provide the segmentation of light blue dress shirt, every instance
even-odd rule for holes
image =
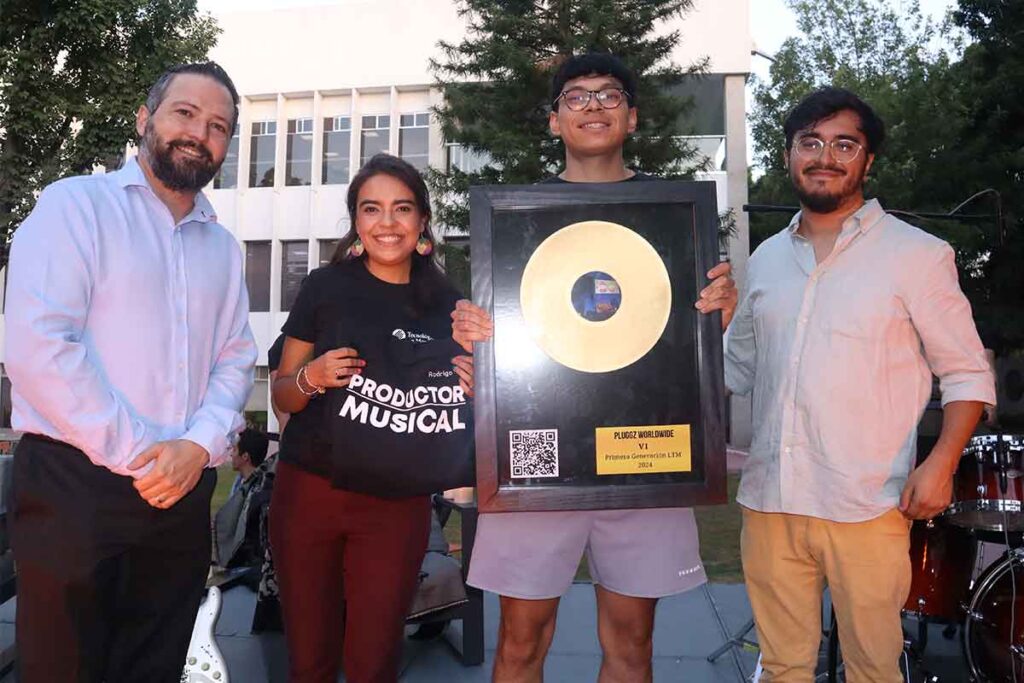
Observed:
[[[67,178],[47,187],[13,238],[6,296],[6,369],[12,383],[12,425],[16,430],[41,434],[75,445],[97,464],[119,474],[139,477],[145,472],[126,469],[135,456],[157,441],[184,438],[207,449],[214,467],[229,458],[229,445],[244,425],[241,412],[252,387],[257,348],[248,324],[248,304],[239,245],[219,223],[206,196],[198,193],[192,212],[178,223],[153,191],[135,158],[117,173]]]

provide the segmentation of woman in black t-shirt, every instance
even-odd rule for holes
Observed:
[[[345,387],[366,365],[357,347],[367,339],[387,338],[392,330],[425,339],[450,337],[450,315],[459,296],[430,255],[433,243],[428,191],[416,168],[395,157],[381,153],[370,160],[351,181],[347,196],[352,229],[341,241],[330,265],[313,271],[303,284],[283,330],[286,337],[273,395],[280,408],[292,415],[283,434],[272,503],[270,536],[279,582],[292,683],[334,683],[341,662],[348,680],[354,683],[389,683],[396,682],[405,615],[415,590],[429,532],[430,512],[428,496],[392,497],[345,490],[332,485],[333,447],[324,390]],[[459,358],[455,370],[464,381],[471,379],[471,367]]]

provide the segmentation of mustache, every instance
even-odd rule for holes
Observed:
[[[212,161],[212,155],[206,147],[200,144],[182,140],[178,140],[168,143],[168,149],[180,148],[184,149],[185,148],[199,152],[207,162]]]
[[[838,166],[828,166],[816,164],[809,166],[802,171],[803,176],[816,171],[823,171],[839,173],[839,174],[846,175],[847,171],[843,168]]]

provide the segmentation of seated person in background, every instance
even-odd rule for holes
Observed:
[[[246,428],[242,433],[231,457],[232,468],[239,473],[227,502],[217,512],[214,521],[214,563],[225,568],[248,566],[258,567],[264,558],[259,525],[261,508],[269,502],[271,489],[267,471],[266,457],[268,442],[266,435],[252,428]]]

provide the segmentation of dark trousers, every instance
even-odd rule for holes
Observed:
[[[210,560],[210,501],[217,473],[207,469],[196,488],[169,510],[152,509],[136,492],[131,479],[92,464],[82,452],[66,444],[26,434],[17,447],[14,460],[12,545],[17,567],[16,638],[19,683],[165,683],[179,683]]]
[[[277,572],[288,650],[291,683],[334,683],[342,663],[348,683],[394,683],[397,679],[405,619],[417,585],[419,571],[426,549],[430,523],[429,497],[385,499],[332,488],[328,480],[279,461],[270,511],[270,540]]]

